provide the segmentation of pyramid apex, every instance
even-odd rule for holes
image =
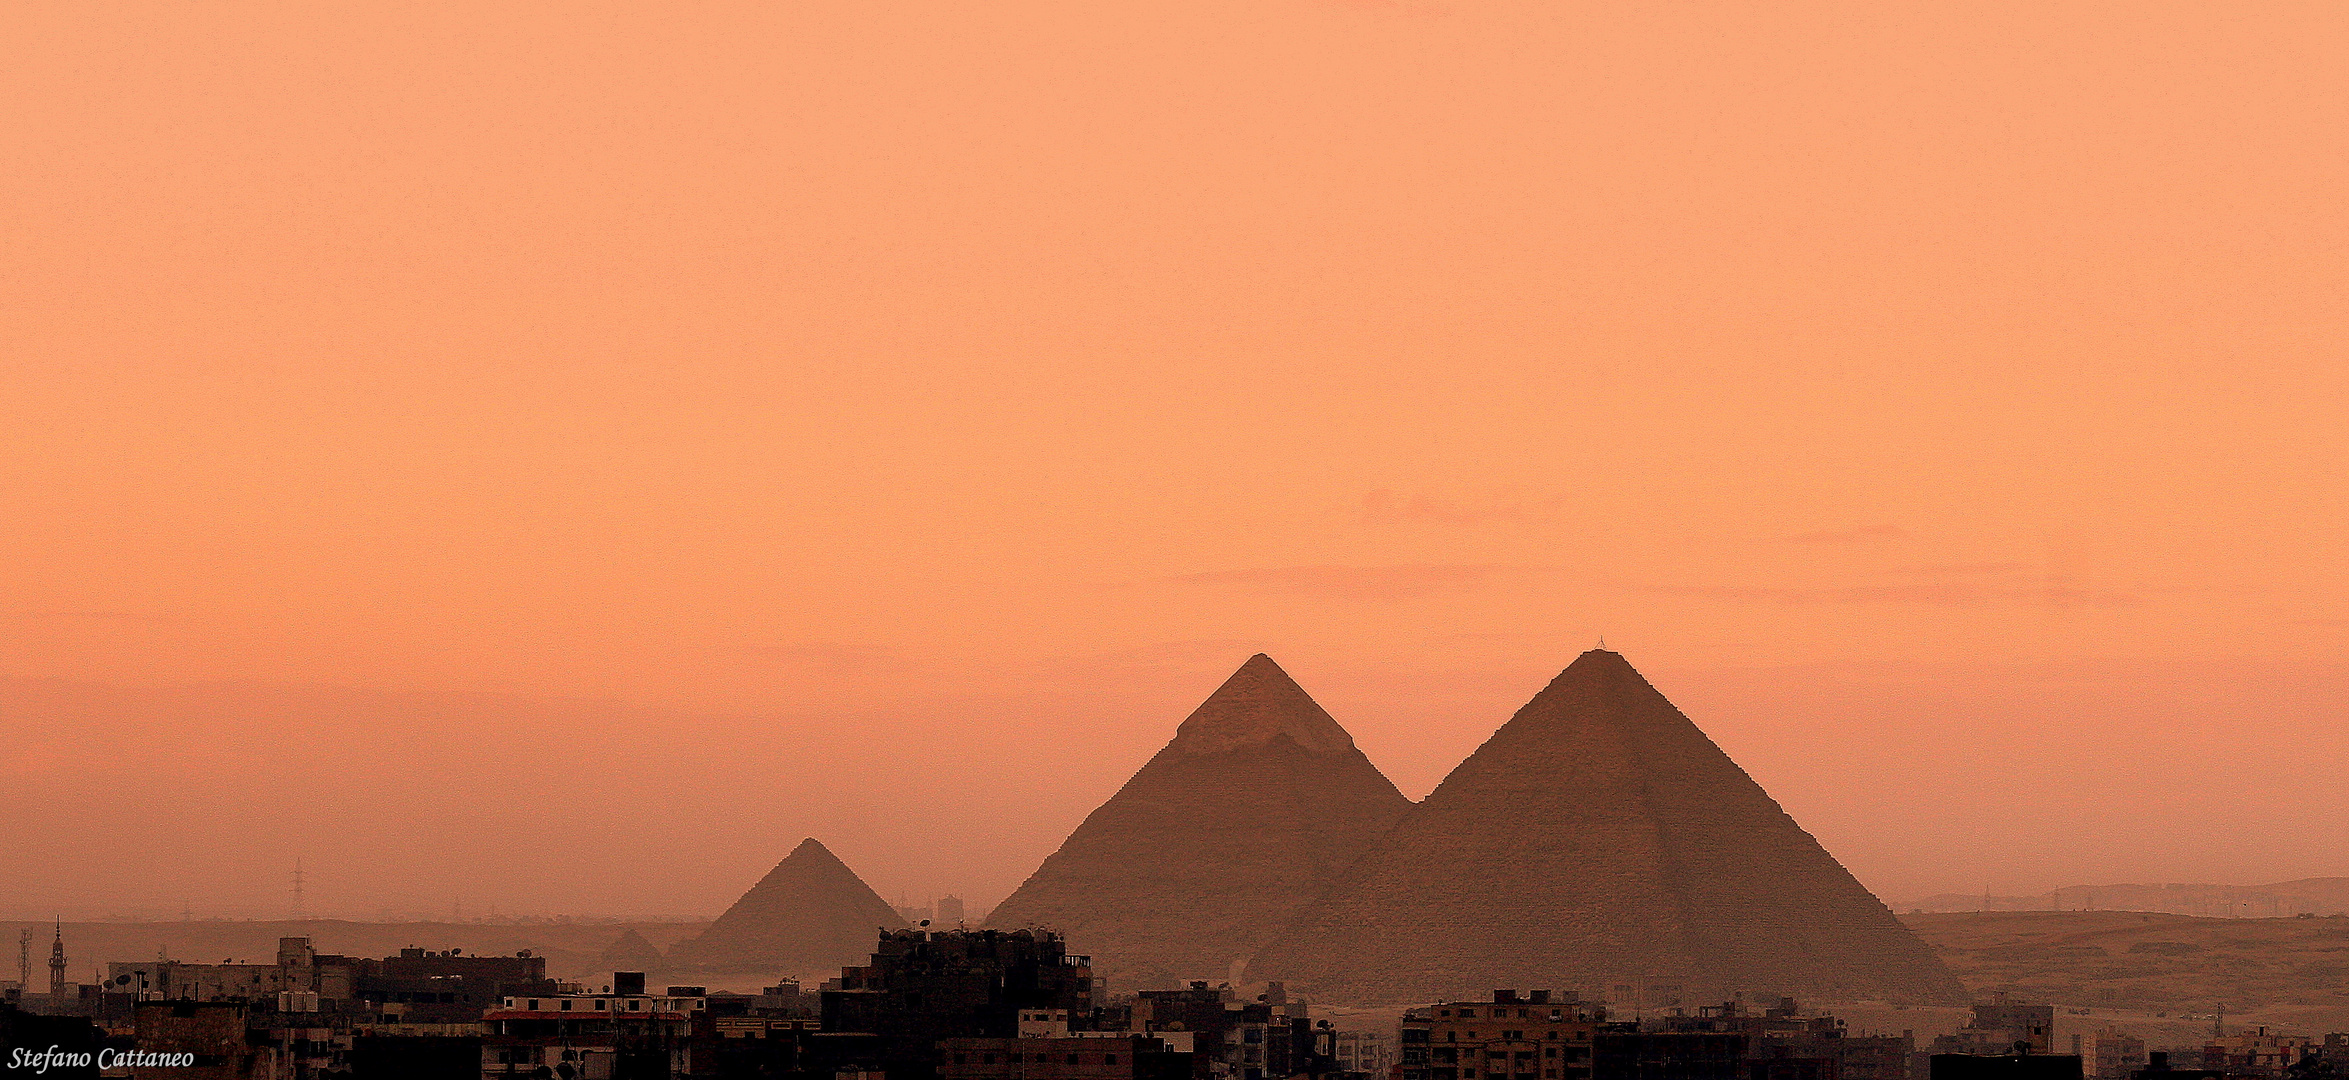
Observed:
[[[783,863],[805,863],[809,862],[845,865],[828,847],[812,836],[802,840],[784,859]]]
[[[1225,682],[1182,723],[1166,750],[1187,756],[1218,753],[1268,743],[1283,735],[1309,751],[1338,755],[1354,749],[1351,736],[1266,653],[1251,655]]]
[[[1563,671],[1596,673],[1602,671],[1629,672],[1636,675],[1636,670],[1628,661],[1621,652],[1608,649],[1602,646],[1583,651]]]

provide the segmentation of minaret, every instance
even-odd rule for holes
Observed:
[[[61,921],[56,924],[51,956],[49,961],[50,973],[50,995],[53,1001],[62,999],[66,994],[66,974],[68,963],[67,956],[62,941]]]

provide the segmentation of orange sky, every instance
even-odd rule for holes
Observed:
[[[319,909],[713,912],[810,832],[886,891],[1000,899],[1250,651],[1270,650],[1415,797],[1602,632],[1887,898],[2114,880],[2259,880],[2349,872],[2348,585],[2344,585],[2349,14],[2340,4],[1587,4],[1318,0],[953,4],[824,0],[766,4],[28,5],[1,46],[0,769],[19,843],[0,851],[7,909],[273,911],[301,852]]]

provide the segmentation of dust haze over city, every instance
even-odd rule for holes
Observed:
[[[715,994],[821,981],[922,921],[1054,934],[1100,978],[1091,1007],[1194,980],[1330,1006],[1429,1007],[1510,986],[1665,1009],[1651,984],[1801,1000],[1924,1046],[1995,992],[2061,1008],[2135,1007],[2157,1048],[2224,1004],[2311,1036],[2349,1029],[2349,883],[2349,624],[2342,101],[2349,18],[2336,4],[1582,6],[1400,0],[974,5],[821,2],[755,5],[57,5],[20,11],[7,44],[0,469],[0,921],[37,932],[13,988],[38,997],[53,937],[102,1001],[163,948],[258,957],[300,934],[321,957],[527,950],[590,994],[626,966]],[[838,1067],[925,1078],[953,1068],[929,1044]],[[284,1053],[279,1075],[367,1075],[384,1060]],[[1673,938],[1669,960],[1604,943]],[[1864,1012],[1896,1000],[1948,1023]],[[811,904],[839,925],[792,937]]]

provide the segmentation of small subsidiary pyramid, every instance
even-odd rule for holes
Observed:
[[[1963,988],[1932,952],[1718,747],[1615,652],[1585,652],[1453,772],[1333,888],[1252,960],[1249,979],[1280,979],[1322,1001],[1368,1004],[1451,1000],[1510,986],[1592,990],[1679,984],[1691,1000],[1727,1000],[1727,991],[1947,1003],[1964,1000]]]
[[[1041,927],[1065,933],[1071,951],[1091,955],[1097,968],[1134,987],[1173,985],[1188,979],[1222,979],[1328,885],[1411,806],[1332,718],[1269,657],[1255,654],[1180,725],[1173,738],[1109,800],[1094,811],[1016,892],[989,916],[990,925],[1003,928]]]
[[[905,923],[889,905],[820,842],[807,838],[700,935],[672,947],[669,959],[676,964],[723,971],[763,971],[789,976],[837,974],[837,968],[868,963],[879,928],[901,928]]]
[[[664,955],[636,930],[631,928],[601,953],[600,962],[603,968],[621,971],[647,971],[661,968],[666,962]]]

